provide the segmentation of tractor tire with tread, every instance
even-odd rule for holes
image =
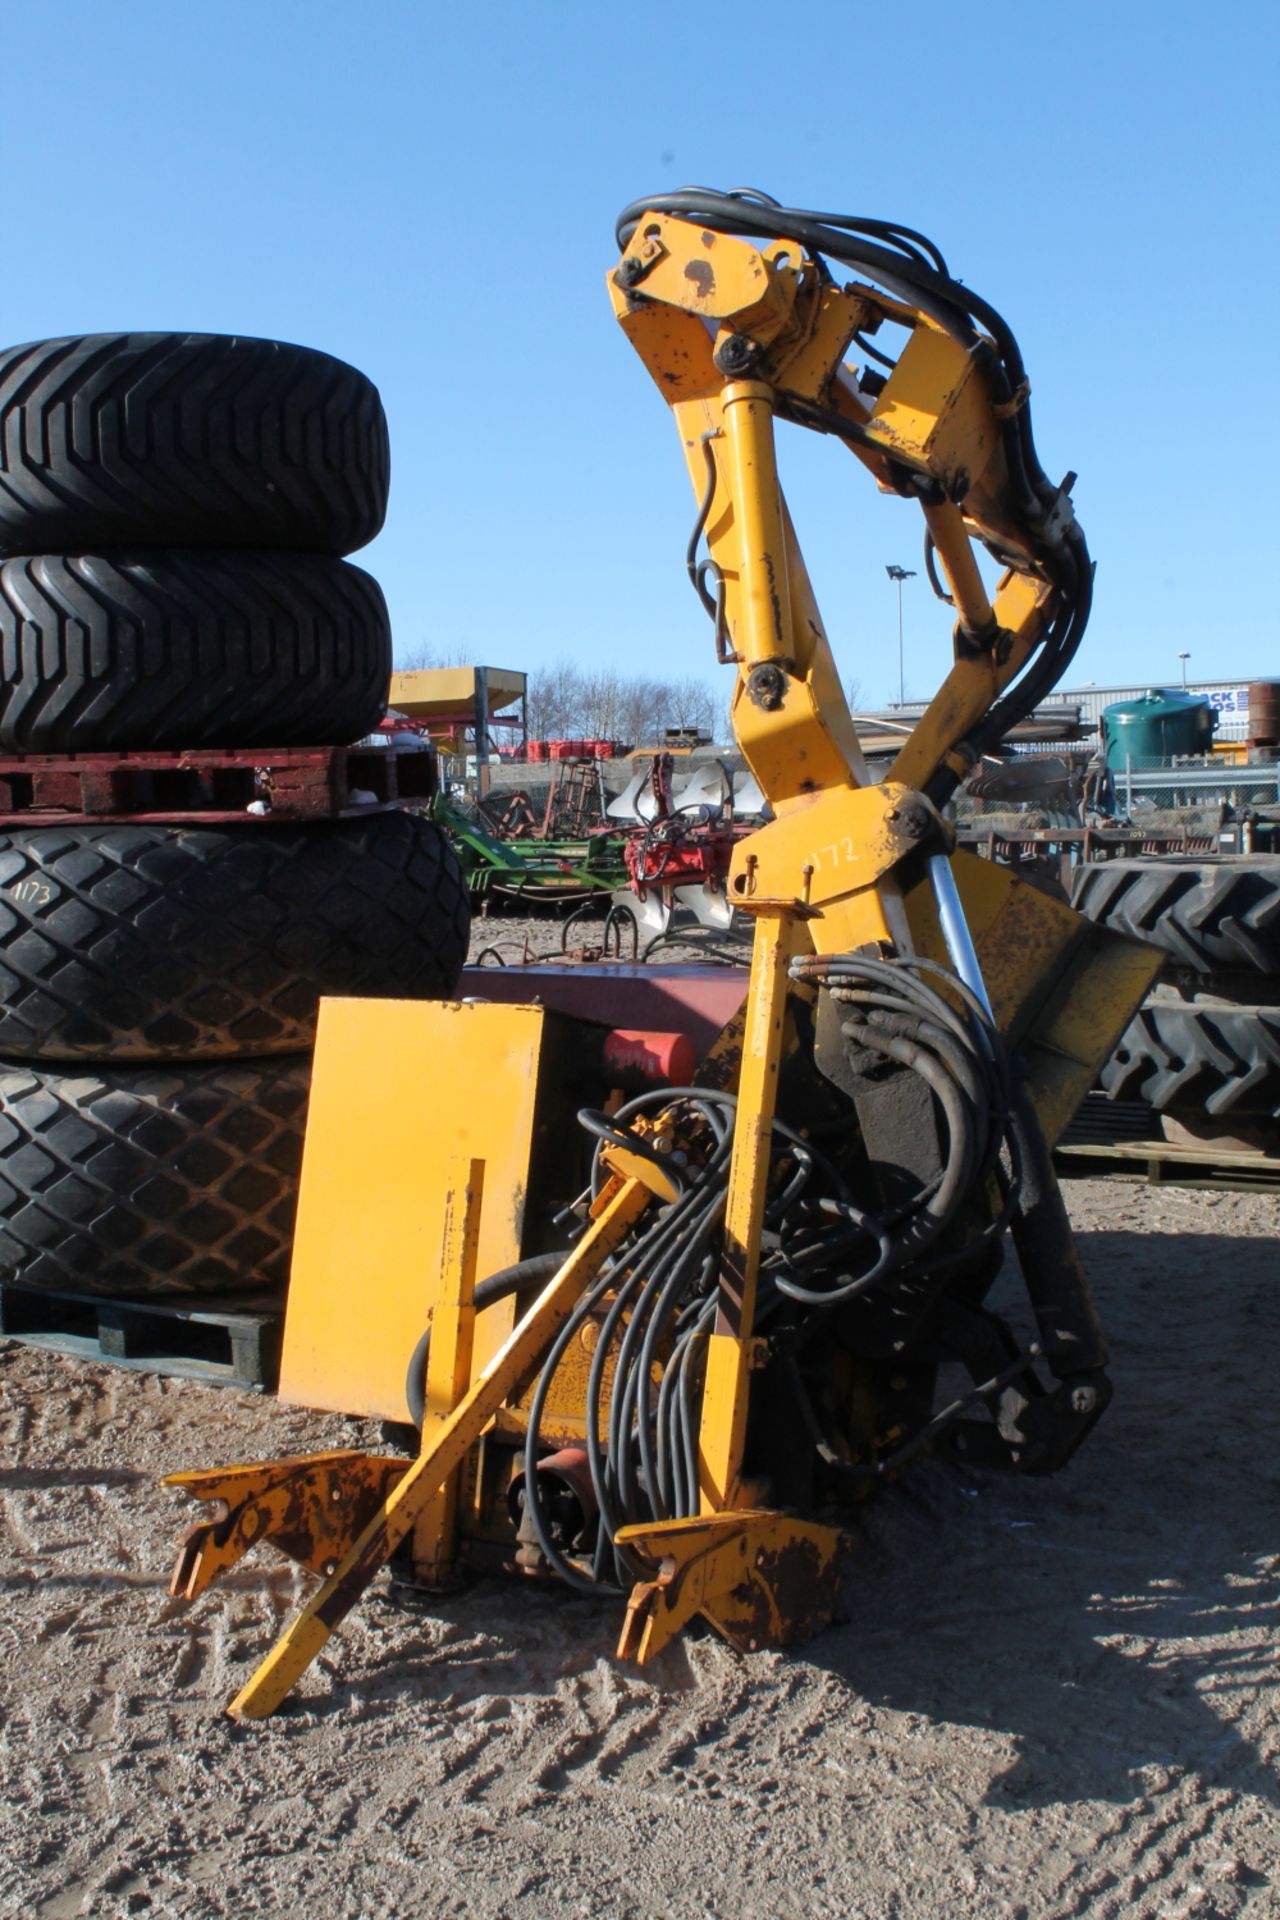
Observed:
[[[1115,859],[1084,864],[1078,871],[1071,904],[1089,919],[1162,948],[1178,965],[1206,973],[1221,967],[1248,967],[1265,974],[1280,975],[1280,856],[1224,856],[1220,858],[1164,855]]]
[[[287,1282],[311,1063],[304,1054],[269,1061],[206,1067],[155,1065],[133,1069],[87,1066],[80,1074],[7,1066],[0,1070],[0,1271],[25,1287],[134,1299],[166,1297],[268,1302],[279,1299]]]
[[[0,351],[0,553],[72,552],[146,546],[275,548],[343,555],[369,543],[384,522],[389,482],[389,442],[378,390],[362,373],[325,353],[281,342],[236,336],[171,333],[113,333],[44,340]]]
[[[312,825],[166,826],[128,823],[11,828],[0,834],[0,1059],[206,1059],[297,1052],[312,1045],[320,994],[444,997],[453,990],[466,953],[470,909],[458,860],[443,830],[419,815],[396,811]]]
[[[384,712],[392,658],[389,621],[381,590],[371,577],[347,562],[311,555],[195,551],[19,557],[0,565],[0,752],[53,754],[168,749],[275,747],[351,742],[374,729]]]
[[[1280,1005],[1238,1003],[1206,993],[1187,999],[1174,989],[1157,987],[1133,1018],[1099,1076],[1099,1086],[1114,1099],[1141,1100],[1158,1112],[1192,1112],[1209,1116],[1280,1116]]]

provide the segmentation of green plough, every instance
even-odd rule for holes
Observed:
[[[462,864],[471,896],[476,902],[490,896],[570,899],[582,895],[611,892],[628,884],[621,835],[602,833],[570,840],[501,839],[442,793],[433,802],[433,818],[449,833]]]

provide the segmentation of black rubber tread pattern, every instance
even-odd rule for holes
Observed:
[[[280,1297],[287,1281],[311,1062],[307,1055],[216,1067],[87,1068],[79,1075],[10,1067],[0,1070],[0,1271],[27,1286],[124,1297]]]
[[[135,749],[345,744],[375,728],[385,709],[391,662],[390,624],[381,590],[370,576],[346,562],[314,556],[174,551],[141,554],[20,557],[0,565],[0,750],[20,752],[126,751]]]
[[[377,390],[362,373],[323,352],[270,340],[205,334],[115,333],[40,341],[0,352],[0,553],[65,552],[146,546],[278,548],[344,554],[367,544],[384,523],[389,483],[389,446],[386,420]]]
[[[312,1045],[319,994],[444,997],[454,989],[467,949],[470,905],[457,856],[442,829],[420,816],[392,811],[359,819],[296,826],[264,824],[208,828],[121,824],[13,829],[0,834],[0,1056],[12,1059],[203,1059],[297,1052]]]
[[[1099,1084],[1113,1098],[1145,1101],[1156,1110],[1193,1110],[1216,1118],[1231,1115],[1280,1115],[1280,1008],[1204,1001],[1181,1005],[1174,999],[1152,998],[1137,1012],[1101,1073]]]
[[[1077,874],[1072,905],[1088,918],[1158,946],[1181,965],[1204,972],[1219,966],[1247,966],[1265,974],[1280,974],[1280,856],[1198,858],[1179,856],[1118,859],[1082,865]]]

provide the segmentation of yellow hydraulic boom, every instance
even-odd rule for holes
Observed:
[[[699,506],[687,563],[722,661],[736,670],[733,728],[772,817],[734,851],[729,897],[755,925],[747,993],[690,1084],[627,1095],[607,1066],[583,1067],[585,1022],[485,1006],[389,1009],[338,1002],[322,1018],[285,1348],[285,1377],[310,1404],[401,1413],[405,1297],[432,1320],[404,1388],[420,1434],[414,1458],[343,1453],[174,1477],[221,1511],[187,1538],[174,1591],[191,1598],[253,1541],[265,1537],[325,1578],[315,1597],[231,1707],[243,1718],[270,1713],[391,1554],[425,1581],[497,1558],[582,1588],[630,1593],[619,1654],[644,1660],[698,1614],[744,1649],[801,1637],[830,1617],[847,1509],[927,1446],[955,1445],[981,1464],[1045,1473],[1066,1461],[1107,1403],[1104,1349],[1048,1152],[1151,980],[1151,958],[989,864],[954,855],[945,806],[958,781],[1058,679],[1087,620],[1093,570],[1068,495],[1041,472],[1030,431],[1029,386],[1011,331],[910,228],[783,208],[761,196],[687,190],[627,209],[608,286],[616,317],[671,407]],[[955,664],[883,782],[871,784],[778,479],[774,429],[782,419],[841,439],[880,485],[920,505],[930,577],[955,610]],[[360,1040],[388,1023],[431,1058],[470,1035],[478,1086],[459,1090],[448,1119],[392,1099],[393,1124],[427,1185],[398,1215],[399,1194],[342,1185],[341,1113],[367,1063]],[[365,1281],[358,1327],[333,1331],[333,1278],[379,1209],[401,1241],[425,1205],[435,1228],[421,1268],[391,1261]],[[984,1305],[1008,1229],[1017,1245],[1038,1335],[1023,1347]],[[554,1102],[583,1109],[591,1163],[578,1175],[569,1149],[535,1166]],[[938,1368],[949,1359],[967,1366],[973,1387],[948,1407],[934,1403]],[[476,1281],[483,1236],[512,1263]],[[988,594],[974,544],[995,558],[1001,578]],[[552,1181],[560,1225],[533,1200]],[[378,1164],[377,1138],[364,1138],[361,1165]]]

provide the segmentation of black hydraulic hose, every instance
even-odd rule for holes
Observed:
[[[882,1053],[919,1074],[942,1107],[947,1127],[948,1149],[942,1183],[903,1228],[899,1243],[901,1264],[908,1264],[917,1253],[925,1251],[939,1237],[970,1187],[975,1158],[972,1117],[955,1082],[924,1047],[901,1038],[879,1036],[868,1026],[859,1030],[858,1042]]]
[[[919,1281],[959,1263],[953,1253],[929,1253],[960,1212],[969,1193],[995,1176],[1002,1197],[997,1220],[978,1240],[990,1240],[1016,1212],[1025,1154],[1013,1128],[1014,1094],[1008,1059],[988,1013],[970,989],[937,963],[909,956],[890,962],[859,955],[809,955],[792,962],[791,977],[824,987],[849,1015],[842,1029],[855,1047],[878,1053],[919,1075],[940,1107],[948,1137],[943,1171],[894,1212],[879,1215],[824,1197],[795,1209],[769,1274],[777,1292],[810,1308],[850,1302],[893,1275]],[[877,1255],[861,1273],[820,1290],[805,1283],[806,1270],[816,1266],[828,1272],[860,1243],[874,1244]],[[933,984],[935,980],[961,1003],[958,1008]],[[962,1258],[971,1256],[975,1242],[967,1241]],[[1001,1163],[1002,1150],[1010,1157],[1007,1175]]]
[[[620,1289],[602,1327],[593,1355],[587,1390],[588,1455],[602,1519],[611,1536],[622,1526],[638,1518],[633,1458],[629,1444],[628,1392],[630,1385],[629,1354],[656,1288],[665,1280],[669,1266],[675,1261],[679,1273],[680,1248],[672,1243],[658,1260],[645,1261],[644,1270],[632,1273],[628,1290]],[[605,1365],[620,1328],[622,1333],[610,1399],[606,1450],[600,1448],[599,1429]],[[623,1322],[634,1293],[635,1304],[624,1327]]]
[[[573,1567],[550,1538],[536,1473],[526,1471],[526,1512],[548,1564],[571,1585],[599,1592],[604,1557],[600,1544],[636,1513],[635,1488],[628,1483],[629,1435],[613,1424],[627,1400],[628,1375],[616,1367],[610,1407],[611,1423],[607,1453],[600,1445],[600,1404],[605,1366],[619,1325],[630,1308],[635,1326],[643,1326],[644,1306],[673,1261],[681,1263],[685,1223],[700,1197],[696,1183],[680,1193],[587,1291],[546,1356],[533,1394],[526,1434],[526,1461],[536,1462],[542,1418],[550,1383],[569,1344],[609,1292],[614,1292],[593,1352],[586,1397],[586,1454],[600,1516],[594,1578]],[[601,1141],[639,1150],[645,1144],[626,1129],[626,1120],[656,1105],[666,1107],[693,1100],[709,1119],[700,1089],[659,1089],[635,1097],[609,1119],[588,1110],[578,1118]],[[702,1178],[722,1166],[730,1142],[727,1128],[712,1121],[714,1151]],[[636,1555],[614,1551],[620,1577],[643,1577],[646,1568]],[[598,1151],[592,1189],[599,1190]],[[622,1492],[623,1512],[615,1505],[615,1491]],[[667,1165],[648,1148],[649,1158]]]
[[[648,1386],[657,1357],[657,1348],[682,1288],[689,1283],[691,1266],[701,1264],[701,1255],[706,1242],[719,1223],[727,1197],[727,1188],[721,1187],[706,1203],[699,1217],[693,1222],[679,1263],[674,1269],[654,1304],[641,1340],[636,1364],[629,1371],[628,1380],[635,1382],[636,1420],[641,1468],[659,1519],[669,1517],[664,1508],[654,1438],[647,1415]],[[623,1364],[620,1352],[619,1367]]]
[[[661,1257],[647,1259],[645,1281],[620,1341],[609,1408],[607,1461],[601,1463],[601,1483],[605,1491],[604,1504],[621,1525],[639,1514],[638,1468],[644,1474],[648,1496],[657,1518],[667,1517],[655,1503],[656,1463],[649,1423],[647,1386],[650,1366],[636,1357],[650,1328],[659,1333],[671,1306],[690,1286],[706,1237],[718,1218],[725,1189],[718,1184],[707,1199],[705,1186],[694,1190],[679,1211],[678,1225]],[[605,1358],[617,1335],[622,1309],[610,1315],[596,1346],[588,1383],[588,1430],[599,1422]],[[634,1427],[639,1459],[628,1443]],[[615,1494],[621,1510],[612,1505]]]
[[[714,453],[710,443],[715,433],[702,435],[702,444],[707,470],[707,478],[697,517],[686,549],[686,567],[691,582],[707,613],[714,621],[717,617],[717,602],[706,588],[704,575],[708,567],[714,568],[714,563],[698,561],[698,549],[712,506],[716,488],[717,476]]]
[[[716,1297],[712,1295],[703,1308],[693,1327],[685,1338],[676,1401],[676,1408],[679,1424],[679,1444],[684,1464],[684,1511],[692,1512],[696,1508],[699,1480],[698,1443],[698,1410],[694,1378],[700,1358],[712,1331],[717,1309]]]
[[[616,1535],[628,1522],[696,1513],[699,1490],[698,1444],[706,1346],[718,1307],[719,1250],[737,1105],[736,1095],[715,1088],[654,1088],[608,1116],[586,1111],[581,1120],[598,1142],[590,1190],[598,1195],[608,1172],[599,1155],[608,1143],[644,1152],[680,1178],[676,1198],[649,1211],[582,1296],[543,1358],[526,1428],[525,1510],[549,1569],[580,1591],[619,1590],[627,1581],[652,1576],[644,1557],[616,1545]],[[773,1124],[775,1156],[764,1220],[755,1326],[818,1330],[824,1314],[898,1278],[914,1287],[974,1257],[975,1247],[995,1239],[1019,1205],[1024,1154],[1010,1124],[1014,1094],[1004,1048],[983,1006],[947,969],[915,957],[889,962],[856,955],[808,956],[792,963],[792,976],[826,988],[841,1006],[853,1042],[919,1075],[941,1108],[948,1145],[943,1168],[907,1199],[877,1214],[858,1208],[839,1168],[812,1142],[778,1119]],[[555,1370],[590,1318],[598,1324],[585,1395],[585,1447],[599,1518],[591,1557],[572,1560],[555,1538],[537,1472],[542,1422]],[[1001,1200],[993,1222],[961,1249],[937,1251],[976,1183],[994,1177]],[[659,1155],[631,1123],[658,1110],[671,1112],[681,1150]],[[524,1264],[483,1284],[482,1303],[543,1277]]]
[[[525,1464],[525,1508],[540,1548],[549,1564],[561,1579],[579,1591],[599,1592],[600,1584],[575,1568],[552,1542],[542,1503],[537,1467],[541,1421],[550,1384],[565,1352],[605,1293],[616,1284],[616,1275],[606,1268],[582,1297],[553,1342],[536,1383],[526,1431]],[[588,1419],[588,1451],[592,1435],[592,1421]],[[598,1499],[598,1484],[594,1471],[592,1476]],[[600,1526],[606,1525],[602,1508]],[[625,1292],[628,1282],[624,1281],[620,1293]]]

